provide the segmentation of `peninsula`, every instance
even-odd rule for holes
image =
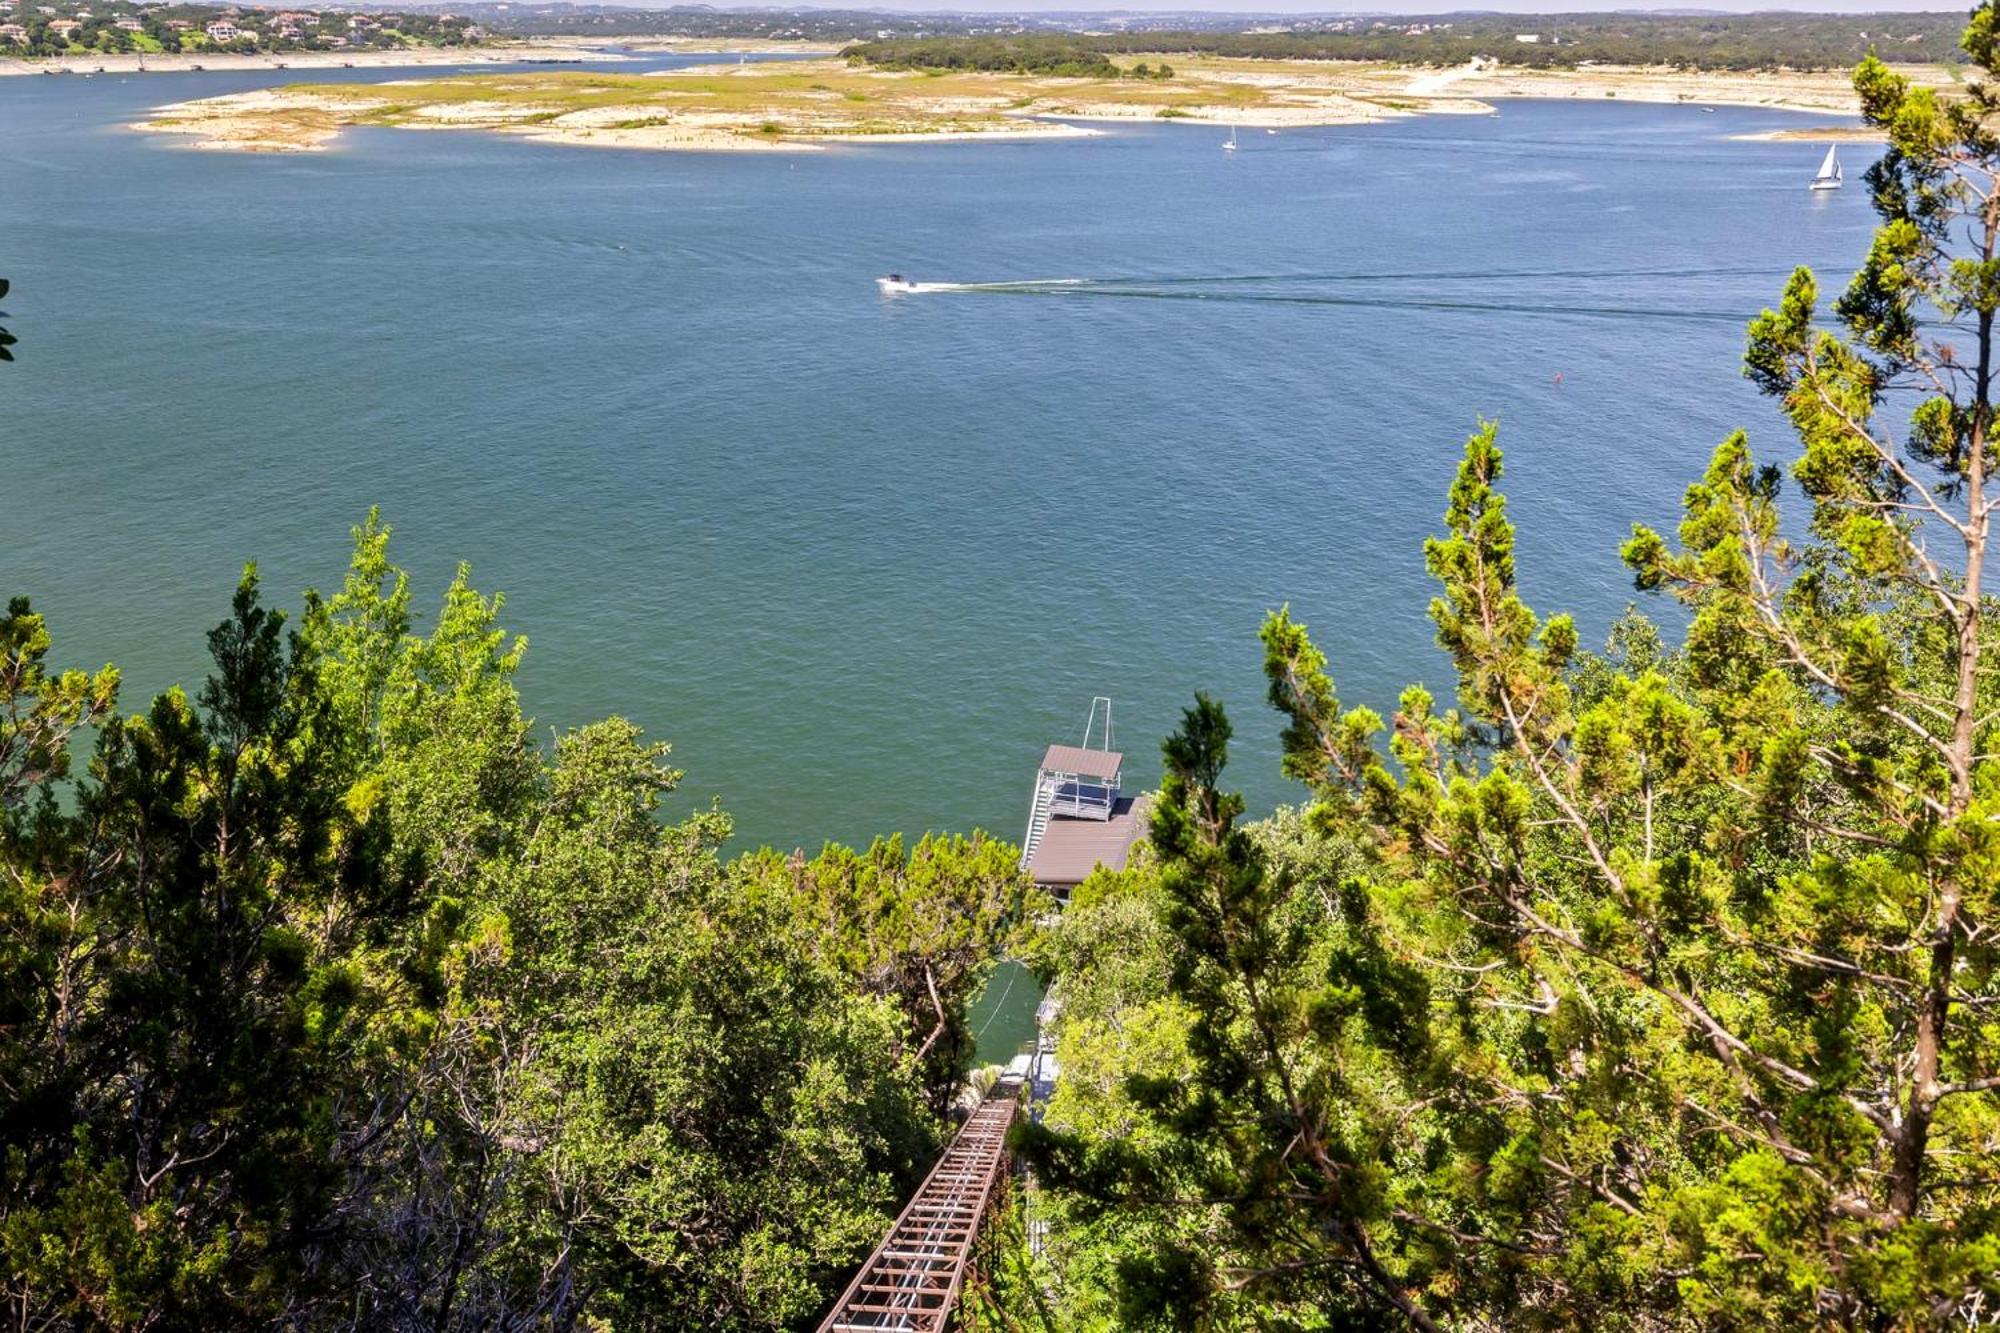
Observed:
[[[810,150],[838,142],[1071,136],[1093,132],[1071,122],[1170,119],[1269,127],[1366,123],[1422,114],[1490,114],[1499,97],[1581,98],[1751,106],[1834,115],[1857,113],[1853,91],[1844,76],[1831,72],[1689,71],[1660,67],[1527,68],[1476,61],[1444,69],[1388,63],[1191,57],[1120,56],[1107,73],[1084,77],[976,70],[907,70],[830,59],[706,66],[640,73],[509,71],[370,84],[302,84],[165,105],[134,128],[192,136],[196,148],[289,152],[323,150],[350,126],[486,130],[555,143],[668,150]],[[1919,80],[1945,82],[1942,72],[1917,70]]]

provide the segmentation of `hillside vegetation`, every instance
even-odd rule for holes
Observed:
[[[971,1071],[970,1004],[1000,957],[1023,958],[1051,985],[1060,1081],[1013,1141],[1035,1180],[996,1220],[957,1328],[1025,1333],[1948,1331],[1991,1326],[2000,1298],[2000,612],[1992,587],[2000,420],[2000,89],[1978,79],[1941,94],[1870,58],[1852,76],[1865,119],[1888,143],[1865,183],[1880,224],[1840,290],[1799,266],[1748,325],[1739,372],[1783,412],[1779,440],[1727,434],[1686,488],[1671,532],[1635,523],[1620,556],[1664,626],[1634,607],[1595,651],[1560,603],[1564,570],[1523,578],[1499,427],[1475,421],[1423,547],[1443,692],[1410,683],[1387,715],[1341,696],[1338,675],[1371,626],[1308,627],[1281,605],[1261,625],[1268,726],[1301,804],[1252,821],[1228,768],[1238,720],[1198,689],[1160,750],[1146,843],[1126,869],[1093,874],[1057,918],[1006,844],[976,832],[731,856],[723,810],[679,805],[668,747],[617,716],[541,738],[516,685],[527,646],[463,566],[424,611],[374,512],[330,590],[279,611],[251,567],[217,598],[204,682],[127,701],[116,668],[65,665],[57,630],[20,594],[0,613],[0,1313],[10,1329],[326,1333],[767,1333],[811,1329],[937,1155]],[[1618,419],[1574,455],[1606,470],[1686,422]],[[2000,73],[2000,0],[1963,37],[1972,64]],[[859,86],[1008,82],[1016,75],[847,72]],[[1208,575],[1197,520],[1163,509],[1191,538],[1165,583]],[[38,331],[11,314],[0,347],[33,372]],[[495,85],[440,80],[433,106],[490,104]],[[562,85],[614,117],[631,90],[603,81]],[[1431,444],[1384,420],[1383,467]],[[1314,521],[1274,495],[1271,534]]]
[[[1136,29],[1114,33],[904,37],[853,44],[843,54],[869,63],[893,67],[1058,72],[1073,68],[1087,72],[1109,56],[1137,54],[1200,55],[1249,59],[1389,61],[1439,65],[1460,64],[1481,56],[1528,67],[1555,68],[1602,63],[1724,70],[1848,68],[1873,50],[1886,62],[1939,63],[1962,59],[1957,42],[1964,19],[1955,14],[1838,15],[1773,14],[1687,17],[1636,15],[1455,16],[1423,21],[1352,22],[1352,29],[1259,33]]]

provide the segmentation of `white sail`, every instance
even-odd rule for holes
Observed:
[[[1830,189],[1839,187],[1842,182],[1841,168],[1837,156],[1837,145],[1830,145],[1826,156],[1811,183],[1813,189]]]

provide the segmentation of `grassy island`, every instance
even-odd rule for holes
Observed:
[[[1084,76],[980,70],[907,70],[830,60],[710,66],[635,74],[515,71],[371,84],[300,84],[161,107],[140,129],[195,135],[198,147],[255,151],[309,151],[325,147],[349,126],[475,129],[517,134],[543,141],[615,147],[692,150],[809,149],[838,141],[1089,134],[1064,120],[1178,119],[1263,126],[1363,123],[1416,114],[1491,112],[1488,97],[1623,97],[1638,101],[1725,103],[1836,113],[1854,111],[1853,93],[1838,76],[1812,73],[1694,73],[1663,68],[1595,68],[1584,71],[1501,68],[1475,63],[1444,69],[1374,63],[1175,56],[1169,77],[1159,77],[1159,59],[1136,55],[1108,61],[1104,71]]]

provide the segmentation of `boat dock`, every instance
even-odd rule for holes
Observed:
[[[1110,698],[1094,698],[1080,745],[1053,744],[1048,747],[1037,772],[1027,829],[1023,840],[1022,864],[1036,882],[1065,906],[1071,891],[1099,867],[1122,871],[1134,846],[1143,839],[1147,826],[1148,799],[1124,791],[1123,753],[1112,749],[1112,707]]]
[[[818,1328],[818,1333],[941,1333],[949,1327],[965,1288],[981,1280],[985,1222],[1002,1204],[1012,1168],[1005,1140],[1024,1103],[1046,1100],[1059,1074],[1050,1028],[1059,1009],[1054,999],[1044,999],[1038,1010],[1036,1048],[1017,1057],[988,1098],[978,1106]],[[1148,799],[1125,794],[1122,753],[1111,749],[1111,700],[1094,699],[1080,745],[1050,744],[1038,768],[1020,865],[1065,906],[1071,891],[1099,868],[1122,870],[1147,827]]]

